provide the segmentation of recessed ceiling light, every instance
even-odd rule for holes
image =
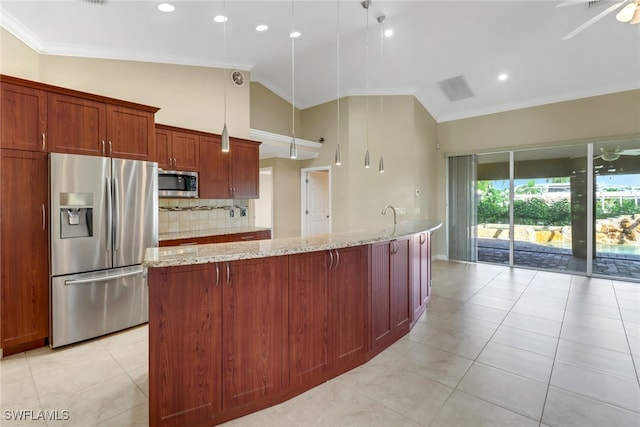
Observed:
[[[163,12],[172,12],[175,10],[175,6],[169,3],[162,3],[157,6],[158,10],[162,11]]]
[[[256,26],[256,31],[260,32],[265,31],[269,28],[267,27],[269,26],[262,24]]]
[[[218,15],[213,18],[213,20],[217,23],[223,23],[227,21],[228,19],[226,16],[222,15]]]
[[[293,38],[297,38],[301,36],[301,33],[297,31],[294,31],[290,33],[290,37]]]
[[[384,36],[388,38],[392,37],[394,33],[392,29],[388,29],[384,31]]]
[[[509,78],[508,74],[504,73],[502,73],[498,76],[498,80],[503,81],[507,80]]]

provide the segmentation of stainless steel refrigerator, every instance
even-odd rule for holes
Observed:
[[[145,271],[141,265],[146,247],[155,247],[158,243],[157,163],[100,157],[50,153],[51,243],[51,298],[50,347],[57,347],[117,331],[148,321],[148,292]]]

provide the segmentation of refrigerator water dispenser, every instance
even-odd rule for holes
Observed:
[[[60,239],[88,237],[93,237],[93,195],[90,193],[60,193]]]

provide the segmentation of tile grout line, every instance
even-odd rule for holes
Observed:
[[[518,297],[513,303],[511,307],[507,312],[507,313],[497,326],[496,330],[491,335],[478,354],[472,361],[472,363],[453,389],[452,393],[448,396],[434,416],[432,420],[436,419],[439,413],[449,400],[453,392],[457,391],[468,395],[472,397],[508,411],[533,421],[537,421],[536,420],[490,401],[488,401],[480,397],[470,394],[458,389],[458,387],[474,363],[482,363],[477,361],[477,360],[497,331],[502,325],[507,316],[511,313],[511,308],[516,305],[531,283],[537,274],[537,272],[535,272],[522,291]],[[498,273],[467,299],[465,302],[466,303],[500,275],[503,271],[508,270],[513,271],[514,267],[506,267]],[[539,425],[541,425],[542,416],[541,418],[540,416]],[[496,368],[504,372],[508,372],[500,369]],[[510,374],[517,375],[517,374],[510,373]]]
[[[616,298],[616,302],[618,306],[618,311],[620,315],[622,326],[629,351],[629,356],[630,354],[632,364],[634,368],[636,375],[636,380],[640,388],[640,375],[638,371],[638,367],[635,360],[631,347],[629,340],[629,336],[627,332],[625,323],[620,306],[615,285],[611,279],[612,286],[615,298]]]

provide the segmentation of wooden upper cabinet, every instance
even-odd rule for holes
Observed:
[[[153,144],[155,131],[154,114],[150,112],[138,110],[126,107],[106,104],[107,120],[107,143],[110,148],[110,156],[121,158],[144,160],[151,160],[153,157]]]
[[[221,150],[221,136],[213,135],[211,136],[200,136],[199,153],[199,197],[205,199],[225,199],[230,197],[229,172],[229,165],[230,153],[223,153]]]
[[[50,151],[85,155],[104,156],[142,160],[147,160],[151,159],[154,136],[154,117],[153,113],[72,96],[50,93],[48,97],[48,138],[50,146]]]
[[[46,141],[47,121],[47,95],[45,91],[2,82],[0,86],[0,147],[30,151],[47,151]]]
[[[259,143],[251,141],[232,138],[230,146],[231,161],[230,168],[230,178],[231,196],[234,198],[244,199],[259,198]]]
[[[0,210],[2,221],[0,225],[0,247],[1,253],[0,270],[1,314],[0,345],[3,349],[5,356],[11,354],[10,348],[40,341],[39,346],[43,345],[49,331],[48,239],[49,229],[47,218],[48,206],[48,153],[1,149],[0,154],[2,191],[0,195]]]
[[[50,151],[75,154],[99,156],[108,154],[106,135],[106,107],[105,103],[60,94],[50,93],[48,97],[48,136]]]
[[[168,126],[159,125],[155,127],[155,153],[154,160],[158,162],[159,168],[165,170],[198,171],[199,157],[199,137],[197,133],[192,133],[174,130]]]

